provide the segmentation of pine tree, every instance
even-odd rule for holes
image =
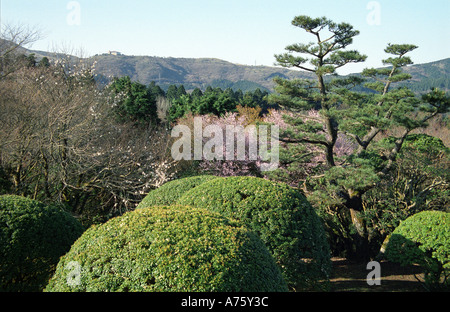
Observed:
[[[151,92],[151,90],[141,83],[131,81],[130,77],[127,76],[119,78],[115,78],[110,86],[111,94],[112,98],[116,105],[115,105],[114,109],[117,116],[120,120],[125,121],[131,120],[142,124],[155,123],[157,122],[156,106],[156,98]]]
[[[198,88],[198,87],[194,89],[191,93],[191,97],[194,97],[192,98],[196,97],[198,98],[202,96],[203,94],[203,93],[200,88]]]
[[[184,85],[180,85],[177,89],[176,94],[176,98],[179,98],[184,95],[187,95],[187,93],[185,89]]]
[[[39,61],[38,66],[47,68],[50,67],[50,62],[48,58],[46,57],[44,57]]]
[[[167,90],[166,93],[166,98],[171,102],[177,99],[178,99],[178,89],[176,85],[170,85]]]
[[[165,97],[166,94],[165,93],[163,89],[153,81],[149,84],[148,89],[149,89],[151,94],[156,98],[161,97]]]
[[[421,99],[416,98],[412,91],[404,87],[395,88],[395,84],[411,79],[408,74],[402,73],[401,67],[412,64],[411,59],[405,55],[418,47],[407,44],[395,45],[390,43],[384,51],[392,56],[384,60],[385,68],[364,70],[363,77],[357,76],[337,77],[336,71],[347,64],[364,62],[367,57],[356,51],[347,49],[359,32],[346,22],[338,24],[326,18],[313,18],[306,16],[296,16],[291,24],[311,34],[315,41],[306,44],[302,43],[286,46],[287,53],[275,56],[279,65],[290,68],[297,68],[314,74],[317,79],[302,79],[288,80],[281,78],[275,78],[275,94],[270,96],[270,103],[277,104],[291,112],[290,116],[284,119],[291,125],[281,136],[280,140],[288,147],[282,153],[287,173],[294,168],[309,166],[315,159],[313,174],[305,178],[303,185],[311,200],[332,218],[345,217],[348,226],[343,236],[349,237],[347,248],[350,256],[357,258],[368,258],[368,235],[361,213],[364,209],[362,200],[364,193],[377,185],[392,167],[407,135],[414,129],[426,126],[426,122],[438,114],[448,111],[449,100],[442,91],[435,90]],[[395,127],[402,129],[393,146],[385,147],[375,146],[377,134]],[[337,141],[352,139],[355,147],[350,154],[340,154]],[[353,88],[362,84],[366,80],[365,87],[371,89],[373,93],[356,92]],[[420,118],[417,112],[420,107],[423,112]]]

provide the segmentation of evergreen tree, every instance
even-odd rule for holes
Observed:
[[[196,88],[192,91],[191,96],[192,97],[196,97],[198,98],[202,96],[203,94],[203,92],[198,88]]]
[[[43,57],[39,62],[38,65],[39,67],[43,67],[47,68],[50,67],[50,63],[48,58],[47,57]]]
[[[214,91],[214,90],[211,86],[207,86],[207,87],[204,92],[203,94],[205,95],[206,94],[213,93]]]
[[[448,111],[449,100],[442,91],[435,90],[421,100],[415,97],[413,92],[406,88],[394,88],[395,84],[406,80],[411,77],[401,71],[401,67],[412,64],[411,59],[405,55],[416,48],[413,44],[389,45],[384,52],[393,55],[383,62],[391,67],[380,69],[368,69],[363,72],[364,77],[369,77],[375,81],[364,85],[375,93],[358,93],[352,88],[363,83],[364,78],[355,76],[337,78],[336,70],[350,63],[357,63],[365,61],[367,57],[357,51],[346,49],[360,33],[347,23],[338,24],[326,18],[313,18],[306,16],[297,16],[291,23],[313,36],[314,42],[289,45],[286,53],[275,56],[279,65],[290,68],[297,68],[315,74],[316,80],[302,79],[288,80],[276,77],[276,93],[270,96],[271,103],[277,104],[291,111],[291,116],[285,119],[290,126],[281,136],[280,140],[288,146],[282,153],[287,169],[309,165],[314,158],[306,156],[318,153],[323,156],[323,162],[316,160],[313,172],[316,174],[305,178],[303,185],[311,201],[317,204],[331,221],[346,218],[339,227],[347,226],[341,238],[347,240],[347,251],[349,256],[367,259],[369,255],[369,237],[361,215],[363,208],[363,194],[378,184],[392,167],[407,135],[414,129],[426,126],[426,122],[438,114]],[[393,127],[401,128],[403,132],[395,140],[395,145],[388,147],[376,147],[375,137],[380,133]],[[344,137],[353,139],[356,146],[350,154],[340,154],[336,142]],[[420,107],[424,112],[419,119],[415,111]]]
[[[237,102],[241,101],[243,99],[244,95],[242,90],[241,89],[237,89],[239,90],[235,91],[235,97]]]
[[[156,100],[148,87],[138,82],[132,82],[129,76],[124,77],[114,79],[110,87],[115,104],[115,111],[120,120],[124,121],[129,120],[135,121],[139,123],[157,122],[156,105]]]
[[[232,99],[234,100],[232,101],[237,101],[237,99],[235,93],[232,88],[226,88],[224,91],[225,94]]]
[[[29,68],[35,67],[36,65],[36,58],[34,53],[32,53],[28,55],[28,56],[24,54],[19,55],[18,57],[18,61],[24,65],[22,66],[25,66]]]
[[[37,62],[36,59],[36,58],[34,53],[33,53],[29,55],[28,54],[27,61],[27,67],[35,67]]]
[[[178,119],[184,116],[186,113],[191,112],[195,112],[197,104],[194,104],[199,101],[200,97],[196,97],[192,98],[190,96],[186,95],[182,95],[180,98],[173,100],[168,112],[168,121],[170,122],[174,122]]]
[[[153,81],[152,81],[148,87],[152,95],[156,98],[160,97],[160,96],[164,97],[166,95],[163,89]]]
[[[169,101],[173,102],[174,100],[178,98],[178,89],[176,85],[170,85],[167,90],[166,93],[166,97]]]
[[[176,98],[179,98],[184,95],[187,95],[187,93],[185,89],[184,85],[180,85],[177,89],[176,96]]]

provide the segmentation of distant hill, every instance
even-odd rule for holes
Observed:
[[[140,56],[111,55],[98,55],[91,58],[96,62],[95,68],[97,73],[107,77],[116,76],[129,76],[133,80],[138,81],[144,84],[148,84],[153,81],[162,87],[167,87],[172,84],[183,84],[187,90],[197,88],[204,89],[209,85],[213,87],[217,87],[239,89],[243,91],[252,90],[258,88],[271,90],[273,86],[273,77],[278,76],[286,78],[308,78],[312,76],[307,73],[301,72],[279,67],[239,65],[228,62],[223,60],[210,58],[183,58]]]
[[[155,82],[164,89],[173,84],[178,85],[184,85],[185,89],[189,91],[197,87],[203,90],[208,86],[225,88],[240,89],[245,92],[254,90],[258,88],[273,91],[273,78],[277,76],[288,79],[301,78],[314,78],[308,72],[289,69],[280,67],[239,65],[218,59],[210,58],[183,58],[102,54],[89,58],[90,62],[96,62],[95,69],[101,80],[106,81],[112,77],[130,76],[133,81],[138,81],[146,85]],[[431,87],[438,87],[448,92],[450,88],[450,58],[423,64],[416,64],[405,67],[404,71],[412,74],[412,79],[405,84],[417,93],[427,92]],[[52,58],[52,53],[39,51],[27,51],[35,54],[38,59],[44,56]]]
[[[290,79],[299,78],[313,78],[310,73],[278,67],[239,65],[218,59],[206,58],[169,58],[145,56],[105,55],[100,55],[92,58],[96,62],[96,72],[107,77],[128,75],[132,80],[139,81],[144,84],[148,84],[153,81],[165,88],[172,84],[183,84],[188,91],[198,87],[204,90],[208,85],[215,87],[238,89],[245,91],[253,90],[257,88],[273,90],[273,78],[277,76]],[[405,67],[404,71],[412,75],[412,79],[405,84],[414,91],[420,93],[428,91],[432,87],[438,87],[447,91],[450,91],[450,58],[425,64],[417,64]]]
[[[437,87],[448,92],[450,91],[450,58],[446,59],[429,63],[413,65],[405,68],[404,71],[412,75],[412,79],[405,84],[416,92],[420,93],[429,91],[432,88]]]

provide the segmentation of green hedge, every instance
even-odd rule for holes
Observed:
[[[55,269],[60,257],[67,252],[72,244],[83,232],[83,227],[77,220],[67,213],[55,207],[46,205],[40,202],[19,196],[3,195],[0,199],[0,291],[40,291],[44,288]]]
[[[425,283],[431,287],[441,286],[448,287],[449,283],[447,279],[445,285],[439,285],[445,275],[450,274],[450,213],[437,211],[423,211],[412,216],[403,221],[392,233],[386,248],[385,254],[386,258],[390,261],[399,263],[403,265],[419,264],[424,270],[425,276]]]
[[[175,206],[171,207],[158,206],[135,210],[113,219],[102,225],[90,227],[76,242],[59,263],[57,269],[46,290],[53,292],[79,291],[144,292],[260,292],[287,291],[287,287],[278,268],[270,254],[260,239],[237,221],[225,218],[219,214],[196,208]]]
[[[185,178],[180,179],[171,181],[166,183],[157,189],[151,191],[142,201],[136,208],[139,209],[151,206],[158,206],[171,205],[175,203],[184,193],[197,186],[205,182],[218,178],[219,177],[208,175],[204,175],[202,176],[197,176]]]
[[[203,208],[220,213],[224,216],[240,220],[252,230],[259,235],[282,269],[283,275],[291,288],[296,290],[309,289],[319,286],[322,280],[327,280],[331,267],[329,246],[326,237],[322,222],[304,196],[298,191],[283,183],[278,183],[259,178],[249,177],[227,177],[206,182],[187,192],[178,200],[177,204]]]

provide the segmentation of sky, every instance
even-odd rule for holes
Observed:
[[[450,57],[450,0],[308,0],[125,0],[80,0],[76,1],[60,0],[0,0],[1,14],[1,24],[23,24],[41,29],[43,36],[29,48],[37,50],[81,53],[85,56],[106,53],[110,50],[119,51],[127,55],[143,55],[165,57],[206,58],[216,58],[239,64],[275,66],[274,55],[284,53],[286,46],[295,43],[307,43],[315,39],[301,29],[291,25],[292,18],[299,15],[318,17],[324,16],[338,23],[343,22],[349,23],[360,32],[349,49],[355,49],[369,57],[363,64],[349,64],[340,73],[358,72],[364,68],[382,66],[382,59],[389,57],[383,52],[388,43],[410,43],[420,47],[410,54],[415,64],[430,62]]]

